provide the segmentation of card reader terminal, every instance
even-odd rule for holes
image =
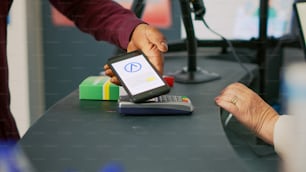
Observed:
[[[187,115],[192,113],[194,109],[194,108],[191,101],[188,97],[184,96],[170,95],[162,95],[148,100],[142,103],[134,103],[130,100],[128,96],[120,96],[119,100],[118,101],[118,109],[119,113],[127,115]]]

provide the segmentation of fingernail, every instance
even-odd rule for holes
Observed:
[[[165,51],[169,50],[168,49],[168,47],[167,43],[163,42],[161,42],[161,44],[164,48],[165,46]]]

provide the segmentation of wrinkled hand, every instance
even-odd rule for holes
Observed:
[[[141,50],[148,58],[153,65],[162,76],[163,73],[164,60],[163,53],[165,52],[169,49],[168,48],[166,40],[164,36],[160,31],[153,27],[149,25],[145,24],[139,24],[135,29],[132,34],[132,36],[127,48],[127,51],[130,52],[136,50]],[[110,69],[108,65],[104,65],[105,74],[111,77],[111,82],[120,85],[120,81],[118,79],[113,73],[111,69]]]
[[[278,119],[278,115],[276,111],[264,101],[261,97],[241,83],[235,83],[226,87],[215,99],[216,104],[232,114],[232,115],[236,117],[238,121],[253,131],[257,136],[261,138],[268,143],[273,144],[273,140],[274,128],[275,124]]]

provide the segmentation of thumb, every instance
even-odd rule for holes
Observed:
[[[148,25],[146,28],[145,33],[147,38],[152,44],[156,45],[157,48],[162,52],[166,52],[168,51],[168,47],[167,42],[164,36],[160,31],[153,27]]]

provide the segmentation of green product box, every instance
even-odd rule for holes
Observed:
[[[119,96],[119,86],[110,82],[110,77],[106,76],[90,76],[83,80],[79,86],[79,99],[96,100],[118,100]]]

